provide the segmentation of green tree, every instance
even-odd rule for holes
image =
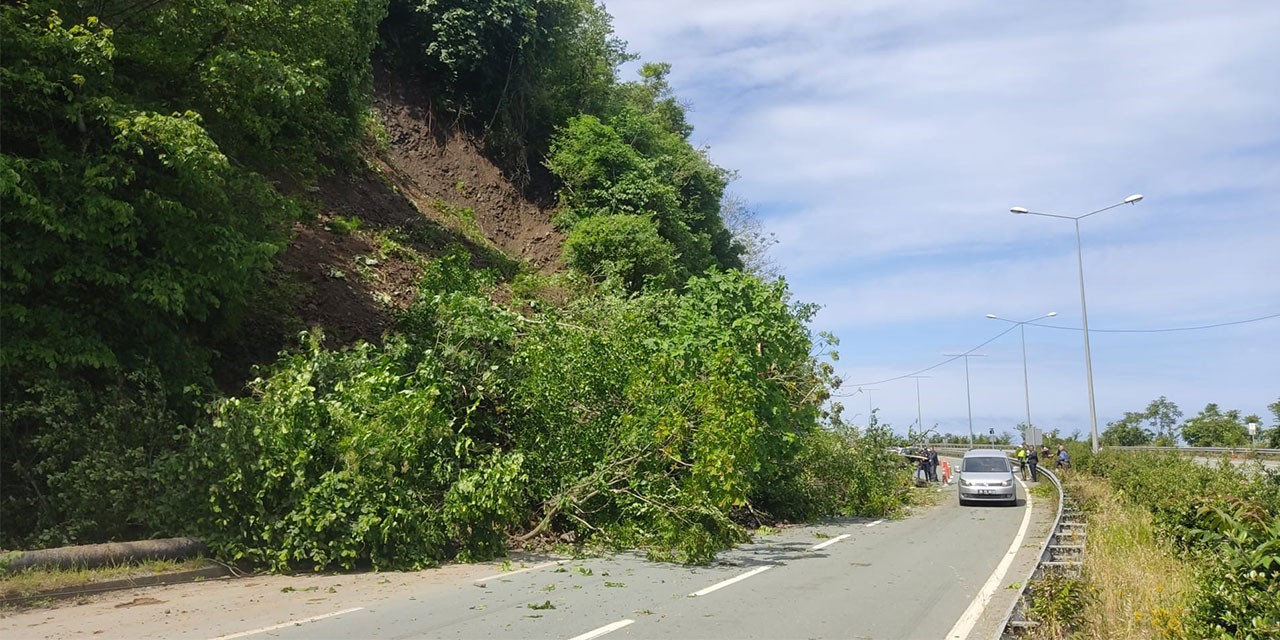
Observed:
[[[1178,422],[1184,415],[1177,405],[1162,395],[1150,403],[1145,411],[1147,421],[1153,430],[1157,439],[1176,441],[1178,437],[1177,428]]]
[[[1182,435],[1188,445],[1195,446],[1240,446],[1246,444],[1249,440],[1247,429],[1238,410],[1222,411],[1216,403],[1209,403],[1200,413],[1186,421],[1182,426]]]
[[[453,109],[484,136],[486,142],[520,182],[526,182],[544,154],[554,130],[579,113],[602,114],[615,97],[617,66],[633,58],[613,33],[609,14],[592,0],[391,0],[388,19],[381,24],[382,44],[400,66],[425,85],[439,106]]]
[[[1141,446],[1151,444],[1154,434],[1149,430],[1143,427],[1143,423],[1148,419],[1148,414],[1144,412],[1126,412],[1122,418],[1108,424],[1107,428],[1101,433],[1100,442],[1105,446]]]
[[[683,121],[683,111],[671,95],[665,80],[667,65],[646,65],[641,69],[642,81],[620,86],[618,105],[606,117],[584,114],[570,119],[555,136],[545,164],[562,182],[557,225],[571,230],[580,221],[596,216],[622,214],[649,216],[656,222],[659,233],[675,248],[679,282],[713,268],[742,269],[742,245],[734,241],[721,216],[721,204],[729,173],[709,161],[704,150],[696,149],[688,142],[689,128]]]
[[[1266,446],[1270,448],[1280,448],[1280,398],[1266,407],[1272,414],[1273,418],[1271,428],[1265,432],[1265,438]]]
[[[564,244],[564,256],[566,264],[584,273],[599,278],[617,277],[629,291],[638,291],[648,282],[667,287],[673,283],[675,255],[672,245],[661,237],[654,222],[640,215],[604,215],[587,219],[576,225]]]

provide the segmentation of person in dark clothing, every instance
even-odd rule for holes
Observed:
[[[938,482],[937,469],[939,464],[938,455],[934,447],[929,447],[927,457],[929,465],[929,480],[933,482]]]
[[[1055,464],[1055,468],[1070,468],[1070,463],[1069,454],[1065,448],[1065,446],[1060,444],[1058,450]]]
[[[926,451],[922,451],[918,459],[917,476],[923,476],[923,480],[927,482],[930,478],[929,473],[929,458]]]
[[[1030,469],[1031,478],[1033,482],[1038,482],[1038,464],[1039,458],[1037,450],[1034,446],[1029,449],[1026,460],[1027,464]]]

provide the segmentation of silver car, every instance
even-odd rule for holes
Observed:
[[[962,462],[959,477],[959,504],[963,506],[975,502],[1000,502],[1016,506],[1017,496],[1012,466],[1007,456],[1002,451],[977,449],[966,452]]]

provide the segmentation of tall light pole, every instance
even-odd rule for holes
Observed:
[[[1045,318],[1057,316],[1057,312],[1049,312],[1049,313],[1027,321],[1015,321],[1000,317],[993,314],[986,314],[987,318],[1000,320],[1018,325],[1021,332],[1022,354],[1024,373],[1024,396],[1026,408],[1026,425],[1029,430],[1032,426],[1031,419],[1029,397],[1029,388],[1025,340],[1025,325],[1032,322]]]
[[[963,357],[965,361],[966,383],[966,394],[968,410],[969,430],[970,435],[969,440],[969,449],[973,448],[974,435],[973,430],[971,396],[970,390],[969,361],[969,357],[985,357],[986,354],[980,354],[965,353],[961,354],[942,354],[947,357]]]
[[[877,388],[863,388],[862,390],[865,392],[868,400],[868,427],[873,426],[872,421],[874,418],[874,411],[872,407],[872,400],[870,392],[873,391],[880,390]]]
[[[932,376],[915,375],[911,375],[906,377],[914,378],[916,383],[917,399],[917,414],[918,412],[917,423],[919,429],[923,430],[921,407],[920,380],[922,378],[929,378]]]
[[[1082,317],[1089,402],[1092,446],[1092,451],[1096,453],[1099,449],[1096,409],[1091,362],[1091,352],[1089,342],[1089,333],[1087,321],[1087,312],[1083,271],[1082,254],[1079,223],[1081,219],[1127,204],[1134,204],[1142,200],[1143,196],[1139,194],[1133,194],[1124,199],[1121,203],[1114,204],[1079,216],[1069,216],[1031,211],[1022,207],[1014,207],[1009,210],[1015,214],[1036,215],[1071,220],[1075,223],[1082,313]]]

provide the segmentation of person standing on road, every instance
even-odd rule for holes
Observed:
[[[1034,482],[1038,482],[1038,472],[1037,468],[1039,459],[1036,449],[1033,446],[1028,449],[1027,462],[1030,469],[1031,480]]]
[[[1027,480],[1027,445],[1024,445],[1017,450],[1016,454],[1020,467],[1021,474],[1023,480]]]
[[[938,456],[935,447],[930,446],[928,450],[929,476],[929,480],[932,482],[938,482],[937,469],[939,462]]]
[[[1059,444],[1058,449],[1055,466],[1055,468],[1070,468],[1070,463],[1069,454],[1063,445]]]

